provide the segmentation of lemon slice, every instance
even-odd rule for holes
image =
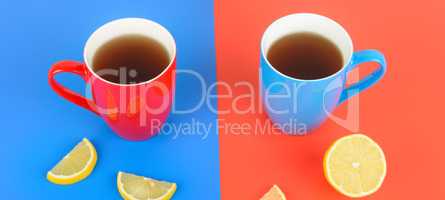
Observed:
[[[286,198],[284,194],[281,190],[277,185],[273,185],[273,187],[259,200],[286,200]]]
[[[327,181],[338,191],[346,196],[355,198],[367,196],[377,191],[381,186],[386,175],[386,162],[384,153],[377,143],[365,135],[359,134],[353,134],[339,139],[329,148],[324,157],[324,171]]]
[[[117,178],[117,182],[118,190],[122,197],[126,200],[168,200],[172,197],[176,190],[176,184],[168,182],[155,180],[153,179],[123,172],[119,172]]]
[[[50,182],[63,185],[72,184],[80,181],[86,178],[91,173],[94,168],[96,164],[97,159],[97,155],[96,151],[94,147],[88,139],[84,138],[81,142],[76,145],[62,160],[47,173],[47,178]]]

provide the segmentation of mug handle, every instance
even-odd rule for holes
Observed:
[[[385,57],[379,51],[370,49],[371,50],[365,50],[354,52],[351,63],[349,67],[346,72],[347,73],[352,70],[356,68],[360,64],[367,62],[375,62],[380,66],[376,70],[358,82],[351,85],[343,90],[338,104],[340,104],[359,93],[375,84],[382,78],[385,73],[387,68],[386,63]]]
[[[60,73],[71,73],[79,75],[86,83],[88,80],[86,68],[84,64],[74,61],[60,61],[52,66],[48,73],[48,80],[50,85],[55,92],[61,96],[75,104],[80,106],[86,109],[91,111],[99,116],[97,105],[93,101],[86,98],[64,87],[59,83],[55,80],[55,76]]]

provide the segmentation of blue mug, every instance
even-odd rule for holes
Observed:
[[[260,83],[260,92],[264,108],[272,122],[285,132],[291,134],[303,135],[309,132],[324,122],[335,107],[357,94],[377,83],[384,76],[386,69],[386,62],[384,56],[379,52],[375,50],[366,50],[353,52],[353,45],[350,37],[343,27],[333,20],[326,17],[315,14],[305,13],[298,13],[283,17],[275,21],[267,28],[262,37],[261,42]],[[267,54],[272,44],[284,36],[300,32],[307,32],[320,35],[328,39],[336,45],[340,51],[343,58],[344,64],[337,72],[322,78],[316,79],[305,80],[292,77],[286,75],[270,64],[267,58]],[[347,87],[345,85],[348,72],[354,69],[360,64],[366,62],[374,62],[378,64],[378,68],[370,74],[359,81]]]

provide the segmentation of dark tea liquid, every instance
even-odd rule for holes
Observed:
[[[144,82],[152,79],[161,73],[168,65],[170,61],[169,54],[162,44],[154,39],[140,35],[125,35],[113,39],[100,47],[99,48],[93,58],[93,71],[104,79],[114,83],[124,84],[128,84]]]
[[[301,32],[288,35],[283,37],[272,44],[267,54],[267,58],[271,65],[283,74],[294,78],[307,80],[324,78],[335,73],[341,69],[344,63],[341,52],[335,44],[328,39],[318,34],[307,32]]]

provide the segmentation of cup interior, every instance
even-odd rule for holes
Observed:
[[[308,13],[298,13],[282,17],[273,22],[265,31],[261,40],[261,50],[263,58],[274,70],[283,75],[292,79],[297,79],[292,77],[285,75],[280,72],[270,64],[267,58],[267,54],[271,46],[278,40],[287,35],[300,32],[308,32],[320,35],[328,39],[336,45],[340,51],[344,61],[343,65],[337,73],[341,70],[348,65],[352,56],[353,50],[352,40],[344,28],[338,23],[331,19],[320,15]],[[332,76],[336,73],[331,75],[322,79]]]
[[[100,79],[106,82],[113,84],[118,84],[106,80],[97,75],[93,70],[92,67],[94,55],[101,46],[117,37],[132,34],[136,34],[149,37],[156,40],[163,45],[167,52],[170,60],[169,64],[159,75],[152,79],[153,80],[160,76],[170,68],[175,58],[176,54],[176,45],[173,37],[166,28],[155,22],[146,19],[140,18],[122,18],[109,22],[105,24],[99,28],[90,36],[85,45],[84,50],[84,60],[90,72]]]

